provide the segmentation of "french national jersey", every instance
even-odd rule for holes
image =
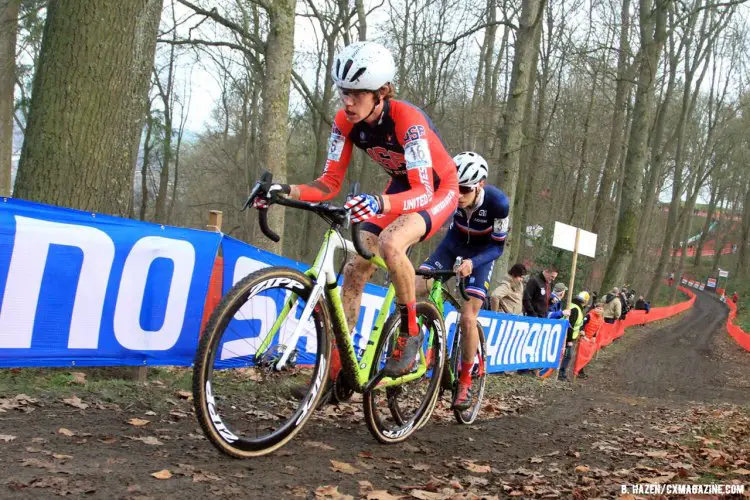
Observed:
[[[478,197],[473,208],[457,208],[447,234],[440,246],[446,245],[452,248],[453,253],[471,259],[475,268],[487,263],[492,262],[502,255],[509,224],[509,199],[502,190],[490,185],[485,185]]]

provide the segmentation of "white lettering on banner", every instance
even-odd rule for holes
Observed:
[[[535,352],[535,343],[538,339],[540,335],[541,325],[537,323],[531,325],[527,335],[524,340],[523,347],[521,353],[521,361],[524,363],[534,362]]]
[[[555,359],[558,353],[562,346],[560,342],[564,341],[559,338],[563,335],[562,330],[562,326],[558,324],[553,326],[551,333],[551,337],[549,342],[545,351],[546,355],[546,360],[551,361]]]
[[[514,333],[517,335],[516,340],[512,347],[511,360],[511,364],[519,364],[523,362],[522,357],[521,350],[525,343],[528,336],[529,329],[529,325],[524,322],[517,321],[514,325]]]
[[[149,236],[139,239],[129,253],[124,265],[114,316],[114,331],[116,339],[124,348],[134,350],[168,350],[176,344],[182,331],[195,264],[195,249],[190,242],[155,236]],[[144,330],[140,323],[140,318],[149,270],[154,261],[160,257],[172,261],[174,267],[167,297],[163,323],[160,329],[154,331]]]
[[[3,300],[0,312],[0,348],[30,348],[43,275],[47,262],[49,248],[52,244],[80,248],[83,258],[71,317],[68,348],[98,348],[98,338],[107,286],[115,252],[114,243],[106,233],[96,228],[41,220],[16,215],[16,232]]]
[[[370,334],[371,333],[376,316],[383,304],[384,298],[379,296],[367,293],[364,293],[362,297],[361,306],[364,309],[362,318],[358,323],[360,337],[358,345],[359,349],[366,349]]]

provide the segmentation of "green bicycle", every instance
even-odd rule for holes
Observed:
[[[429,298],[444,318],[445,302],[449,303],[457,312],[455,332],[451,344],[449,358],[444,367],[439,398],[441,399],[445,391],[450,391],[452,401],[454,400],[458,386],[458,378],[461,362],[463,332],[461,327],[460,316],[461,307],[454,294],[457,288],[463,300],[470,300],[464,289],[464,280],[456,278],[453,294],[449,291],[445,281],[455,276],[455,270],[435,270],[418,269],[415,274],[433,280]],[[477,327],[479,339],[472,375],[472,390],[473,396],[471,406],[464,410],[453,409],[454,416],[459,423],[469,425],[475,421],[479,413],[484,395],[487,371],[486,370],[486,338],[481,324],[477,321]],[[454,265],[455,269],[460,265],[462,259],[458,257]]]
[[[193,392],[197,419],[210,442],[223,453],[239,458],[263,456],[283,446],[302,429],[318,405],[328,373],[333,339],[338,347],[342,364],[341,379],[354,391],[363,393],[363,404],[366,424],[375,438],[386,444],[404,441],[429,420],[437,401],[445,358],[445,330],[442,316],[433,304],[418,303],[417,312],[423,343],[415,371],[395,379],[384,377],[381,371],[398,334],[398,313],[389,315],[395,294],[394,287],[390,286],[360,359],[356,354],[343,311],[338,278],[334,260],[335,253],[340,250],[347,255],[356,252],[385,270],[385,262],[362,247],[358,225],[352,225],[352,241],[346,240],[341,233],[348,224],[348,212],[343,208],[321,203],[309,203],[279,197],[270,199],[269,203],[311,211],[330,225],[313,266],[303,273],[288,267],[270,267],[257,270],[237,282],[217,306],[204,329],[194,361]],[[271,176],[266,172],[251,192],[246,208],[271,184]],[[258,211],[262,233],[277,242],[279,237],[269,228],[266,208]],[[300,401],[293,396],[292,388],[307,385],[307,393]]]

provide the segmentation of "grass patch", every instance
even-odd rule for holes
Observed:
[[[73,370],[66,368],[44,368],[0,369],[0,397],[12,397],[18,394],[25,394],[31,397],[61,399],[76,395],[84,400],[94,400],[125,405],[135,404],[147,406],[155,410],[166,407],[170,400],[176,400],[178,391],[190,391],[192,384],[192,371],[188,368],[166,367],[149,367],[147,383],[140,383],[123,377],[128,376],[129,369],[117,368],[80,368]],[[80,377],[74,373],[84,373],[85,379],[81,384]]]
[[[652,307],[659,307],[668,306],[674,304],[670,301],[672,290],[668,285],[662,284],[659,288],[657,296],[651,303]],[[676,297],[676,303],[681,302],[688,299],[687,295],[682,292],[678,290]]]

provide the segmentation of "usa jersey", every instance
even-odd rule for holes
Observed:
[[[328,157],[323,175],[311,184],[300,186],[300,199],[304,201],[324,201],[332,198],[339,192],[351,158],[352,149],[354,145],[363,150],[391,176],[393,188],[404,186],[401,190],[391,189],[388,193],[391,205],[391,213],[400,214],[423,211],[432,205],[433,195],[443,181],[450,185],[457,184],[456,166],[430,119],[419,109],[406,102],[389,99],[384,102],[382,115],[374,126],[363,121],[355,124],[348,123],[343,109],[338,112],[335,118],[328,144]]]

